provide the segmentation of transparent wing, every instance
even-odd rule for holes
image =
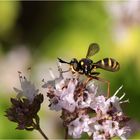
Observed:
[[[96,43],[92,43],[91,45],[90,43],[87,53],[86,58],[88,58],[92,56],[98,52],[99,52],[100,49],[98,44]]]

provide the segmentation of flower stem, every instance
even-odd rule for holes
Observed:
[[[68,127],[66,127],[65,130],[65,140],[69,139],[68,138]]]
[[[38,132],[39,130],[39,133],[43,136],[45,140],[48,140],[48,138],[45,134],[40,127],[39,122],[35,122],[37,123],[33,122],[34,130],[35,128]]]
[[[40,126],[35,130],[38,130],[42,136],[43,136],[45,140],[48,140],[48,138],[45,134],[40,127]]]

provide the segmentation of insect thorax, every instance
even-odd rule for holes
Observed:
[[[92,67],[93,61],[92,60],[87,58],[84,58],[80,60],[79,63],[79,72],[86,74],[86,75],[91,72],[93,65]]]

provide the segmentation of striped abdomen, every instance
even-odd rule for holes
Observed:
[[[94,66],[97,68],[99,68],[114,72],[114,71],[118,71],[120,69],[120,65],[119,64],[115,59],[111,58],[104,58],[104,59],[97,61],[99,62],[94,63]]]

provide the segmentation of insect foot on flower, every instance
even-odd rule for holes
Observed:
[[[121,104],[129,101],[127,100],[122,101],[124,94],[120,98],[115,95],[120,91],[120,87],[115,94],[111,97],[107,98],[101,94],[101,92],[98,87],[95,83],[90,81],[86,82],[82,80],[74,75],[66,79],[63,75],[63,70],[61,70],[59,65],[59,77],[53,79],[55,80],[44,82],[43,88],[45,88],[50,102],[49,106],[51,110],[60,111],[61,111],[61,119],[63,120],[63,124],[66,129],[66,133],[65,138],[67,139],[69,135],[74,138],[81,138],[83,133],[87,133],[91,139],[91,136],[93,140],[97,140],[102,139],[107,140],[112,138],[116,136],[121,138],[122,139],[126,139],[130,129],[127,125],[129,118],[125,116],[121,108]]]

